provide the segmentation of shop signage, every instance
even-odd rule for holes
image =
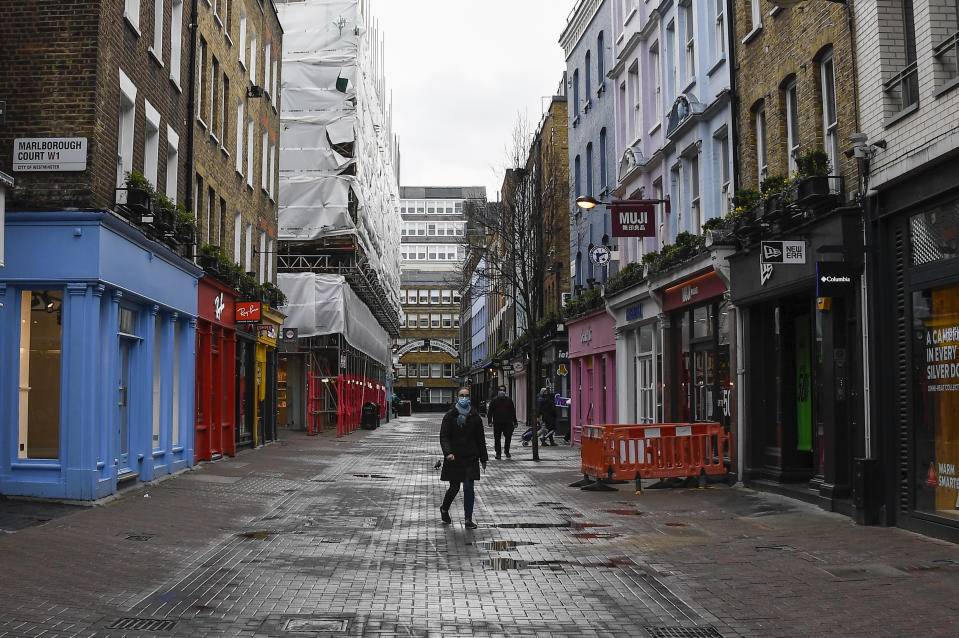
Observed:
[[[237,301],[235,307],[235,321],[238,323],[258,323],[261,319],[261,302],[257,301]]]
[[[219,321],[221,318],[222,313],[226,305],[224,299],[224,293],[220,291],[220,294],[215,297],[213,301],[215,318]]]
[[[592,339],[592,333],[591,328],[587,328],[582,331],[581,337],[581,343],[588,344]]]
[[[569,351],[567,350],[558,350],[557,353],[557,359],[562,360],[568,360],[569,358]]]
[[[761,246],[760,259],[762,264],[806,264],[806,241],[762,241]]]
[[[611,256],[611,252],[609,248],[604,246],[594,246],[590,251],[589,255],[592,262],[598,265],[603,265],[609,263]]]
[[[569,408],[571,405],[571,398],[562,397],[556,394],[555,399],[555,407]]]
[[[79,138],[18,138],[14,140],[13,157],[13,170],[19,172],[49,172],[84,171],[87,167],[87,137]]]
[[[635,304],[626,308],[626,321],[634,321],[643,318],[643,306],[640,302],[640,304]]]
[[[560,364],[557,369],[557,374],[558,376],[562,376],[564,377],[568,375],[568,370],[565,364]]]
[[[655,237],[655,204],[639,200],[627,203],[623,203],[615,201],[610,204],[612,237]]]
[[[722,280],[714,270],[685,282],[679,283],[665,290],[663,297],[663,309],[669,311],[717,296],[725,292],[726,287]]]
[[[258,336],[272,339],[276,339],[277,335],[277,326],[274,324],[258,324]]]
[[[774,273],[774,266],[771,264],[760,264],[760,286],[764,286],[772,277]]]
[[[296,341],[298,337],[298,328],[290,327],[285,327],[282,331],[282,339],[285,341]]]
[[[817,297],[826,297],[842,296],[853,291],[859,268],[854,265],[843,262],[817,262]]]
[[[512,370],[517,373],[522,372],[524,368],[523,363],[519,362],[514,362],[512,365]]]
[[[458,357],[458,351],[449,344],[442,340],[432,340],[427,338],[410,341],[395,351],[396,356],[402,356],[412,351],[417,350],[423,347],[428,347],[435,348],[454,357]],[[495,365],[494,361],[491,365]]]

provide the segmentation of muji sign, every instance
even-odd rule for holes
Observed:
[[[611,212],[612,232],[612,237],[655,237],[656,233],[655,223],[656,219],[655,210],[655,203],[642,200],[622,201],[612,201],[609,207]]]

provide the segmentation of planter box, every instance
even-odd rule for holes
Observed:
[[[810,176],[799,181],[796,187],[796,201],[803,205],[817,204],[826,200],[834,196],[830,188],[830,181],[828,176]]]
[[[149,193],[145,190],[134,188],[117,188],[115,191],[115,202],[117,210],[126,218],[137,223],[148,223],[152,222],[153,208],[153,203]],[[143,218],[149,218],[149,221],[143,221]]]

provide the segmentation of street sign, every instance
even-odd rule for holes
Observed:
[[[87,167],[87,138],[18,138],[14,140],[13,159],[13,170],[18,172],[39,171],[84,171]]]
[[[594,246],[590,251],[590,260],[597,265],[604,265],[610,261],[611,253],[610,249],[604,246]]]
[[[762,264],[806,264],[806,241],[761,241],[761,248],[760,259]]]
[[[851,293],[854,289],[857,276],[860,270],[859,266],[842,262],[817,262],[817,297],[826,297],[842,296]]]

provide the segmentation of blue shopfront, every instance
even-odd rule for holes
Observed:
[[[0,494],[94,501],[115,492],[119,485],[150,480],[192,465],[197,282],[202,270],[109,213],[83,212],[43,213],[7,213],[6,266],[0,277]]]

